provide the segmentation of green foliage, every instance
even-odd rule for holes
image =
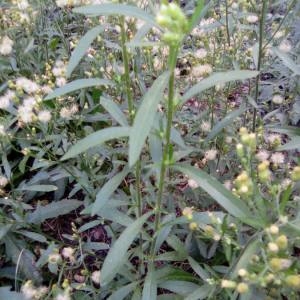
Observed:
[[[102,1],[84,0],[6,1],[0,3],[0,267],[0,299],[125,299],[189,299],[299,299],[300,265],[298,261],[300,214],[299,122],[300,118],[299,77],[299,16],[300,4],[296,1],[193,1]]]

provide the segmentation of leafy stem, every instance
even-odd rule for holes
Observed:
[[[170,47],[170,54],[168,64],[170,72],[169,82],[168,87],[167,115],[167,122],[165,136],[165,142],[163,152],[163,159],[161,165],[159,183],[159,187],[157,201],[155,207],[155,211],[154,232],[157,233],[159,229],[161,216],[162,201],[165,184],[165,178],[169,163],[170,163],[170,157],[169,157],[171,130],[173,118],[174,106],[174,94],[175,70],[178,52],[179,48],[179,44],[174,45]],[[150,252],[151,258],[151,265],[153,268],[153,261],[155,253],[155,239],[152,243]]]

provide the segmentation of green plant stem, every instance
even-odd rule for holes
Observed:
[[[125,21],[124,17],[121,17],[121,35],[122,53],[124,65],[125,76],[126,94],[128,103],[129,115],[129,121],[132,126],[134,119],[134,110],[132,90],[131,89],[130,70],[128,54],[126,43],[127,39],[125,29]],[[137,196],[137,216],[138,218],[142,216],[142,212],[143,208],[141,190],[141,162],[142,161],[138,160],[135,166],[135,175],[136,179],[135,183]],[[141,251],[143,254],[142,247],[142,234],[140,234],[140,238],[139,242]],[[143,262],[143,258],[141,258],[140,269],[140,274],[142,274]]]
[[[267,0],[263,0],[261,14],[260,18],[259,35],[259,47],[258,58],[257,71],[261,71],[261,66],[263,55],[263,43],[265,19],[267,8]],[[259,93],[259,82],[260,74],[256,76],[255,89],[255,102],[257,102]],[[254,133],[256,126],[256,124],[257,110],[254,108],[253,116],[252,129]]]
[[[228,11],[228,0],[225,0],[225,6],[226,22],[226,27],[227,39],[228,45],[230,48],[230,37],[229,26]]]
[[[174,70],[175,70],[179,45],[175,45],[177,46],[170,47],[169,65],[170,75],[168,87],[168,92],[167,115],[167,122],[165,136],[165,143],[163,151],[163,159],[161,165],[159,183],[159,187],[157,201],[155,207],[154,234],[158,232],[160,224],[162,204],[163,195],[165,183],[165,178],[169,163],[171,158],[169,156],[171,130],[173,118],[174,100],[174,90],[175,74]],[[150,252],[150,269],[154,267],[153,262],[154,264],[155,248],[155,238],[152,242]]]
[[[126,46],[126,41],[125,22],[124,17],[120,17],[121,21],[120,23],[121,31],[121,36],[122,52],[124,67],[125,74],[124,75],[125,79],[126,93],[128,104],[129,116],[130,122],[132,125],[134,118],[134,112],[133,99],[131,87],[129,64],[128,52]]]

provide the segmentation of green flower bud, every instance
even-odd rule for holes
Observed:
[[[276,239],[276,243],[279,249],[281,250],[285,250],[288,246],[288,240],[286,236],[285,235],[281,235]]]
[[[248,284],[247,284],[243,282],[242,282],[238,284],[236,288],[236,291],[241,294],[244,294],[248,292],[249,288]]]
[[[300,179],[300,166],[296,166],[293,170],[291,174],[291,179],[294,181],[299,181]]]

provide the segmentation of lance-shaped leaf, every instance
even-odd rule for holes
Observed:
[[[137,281],[121,287],[111,295],[108,299],[109,300],[122,300],[127,297],[127,295],[133,291],[139,282]]]
[[[148,212],[148,213],[139,218],[124,230],[120,236],[115,242],[105,258],[101,272],[101,277],[100,281],[102,286],[106,285],[113,279],[117,272],[121,269],[123,265],[127,260],[127,252],[130,246],[140,231],[143,225],[147,219],[153,212]]]
[[[142,300],[152,300],[157,298],[157,284],[154,271],[153,270],[149,270],[145,279],[144,284],[142,296]]]
[[[169,76],[169,72],[165,72],[157,78],[151,87],[147,92],[143,98],[142,103],[135,117],[132,129],[131,130],[129,138],[129,167],[133,166],[137,160],[138,160],[144,144],[154,122],[157,111],[157,107],[159,103],[163,97],[163,92],[166,87],[168,80]]]
[[[66,77],[69,77],[80,61],[85,54],[88,49],[95,38],[104,30],[103,26],[96,26],[90,30],[81,38],[72,54],[66,70]]]
[[[213,177],[208,174],[207,173],[188,165],[180,164],[175,164],[173,168],[185,174],[196,181],[200,187],[204,190],[217,202],[223,207],[231,214],[236,217],[243,220],[249,218],[253,218],[253,216],[244,202],[240,199],[235,196]]]
[[[32,185],[28,186],[24,186],[17,189],[17,190],[24,191],[28,191],[45,192],[50,192],[55,191],[57,190],[57,186],[53,185]]]
[[[121,183],[126,175],[128,174],[129,170],[126,166],[123,171],[114,176],[108,181],[107,181],[98,193],[96,197],[96,200],[93,206],[92,211],[92,215],[94,215],[100,211],[105,205],[113,193],[118,187]]]
[[[83,14],[87,16],[99,16],[116,15],[120,15],[137,18],[141,20],[143,20],[152,25],[157,27],[157,25],[154,17],[138,7],[130,5],[118,4],[103,4],[99,5],[92,5],[84,6],[73,9],[73,12]]]
[[[62,160],[66,160],[70,158],[74,157],[83,152],[93,147],[103,144],[103,143],[112,139],[128,136],[130,132],[130,127],[109,127],[111,128],[106,128],[95,132],[91,134],[79,141],[69,149],[66,153],[61,159]]]
[[[298,137],[293,137],[292,136],[291,141],[290,141],[287,143],[278,147],[276,150],[281,151],[286,151],[295,149],[299,149],[300,147],[300,136],[296,136]]]
[[[124,126],[128,126],[128,123],[125,116],[116,103],[110,99],[106,98],[101,98],[101,102],[100,103],[104,108],[105,110],[109,112],[112,117],[121,125]]]
[[[66,84],[65,85],[61,87],[56,89],[48,95],[46,96],[45,100],[50,100],[54,98],[62,96],[77,90],[94,86],[108,85],[112,86],[113,84],[114,83],[109,80],[105,79],[89,78],[91,79],[79,79]]]
[[[39,224],[50,218],[55,218],[61,215],[67,214],[76,209],[83,204],[81,203],[83,202],[76,200],[65,200],[67,199],[56,202],[52,202],[47,205],[43,206],[38,205],[35,211],[27,215],[27,221],[28,223]]]
[[[293,61],[291,57],[285,53],[276,48],[273,48],[272,50],[282,61],[285,65],[297,75],[300,75],[300,65]]]
[[[258,71],[238,70],[236,71],[232,71],[215,73],[210,76],[209,77],[202,80],[198,83],[186,91],[182,97],[181,104],[184,104],[187,100],[200,93],[218,84],[221,84],[226,83],[232,81],[249,79],[250,78],[256,77],[259,73]]]

